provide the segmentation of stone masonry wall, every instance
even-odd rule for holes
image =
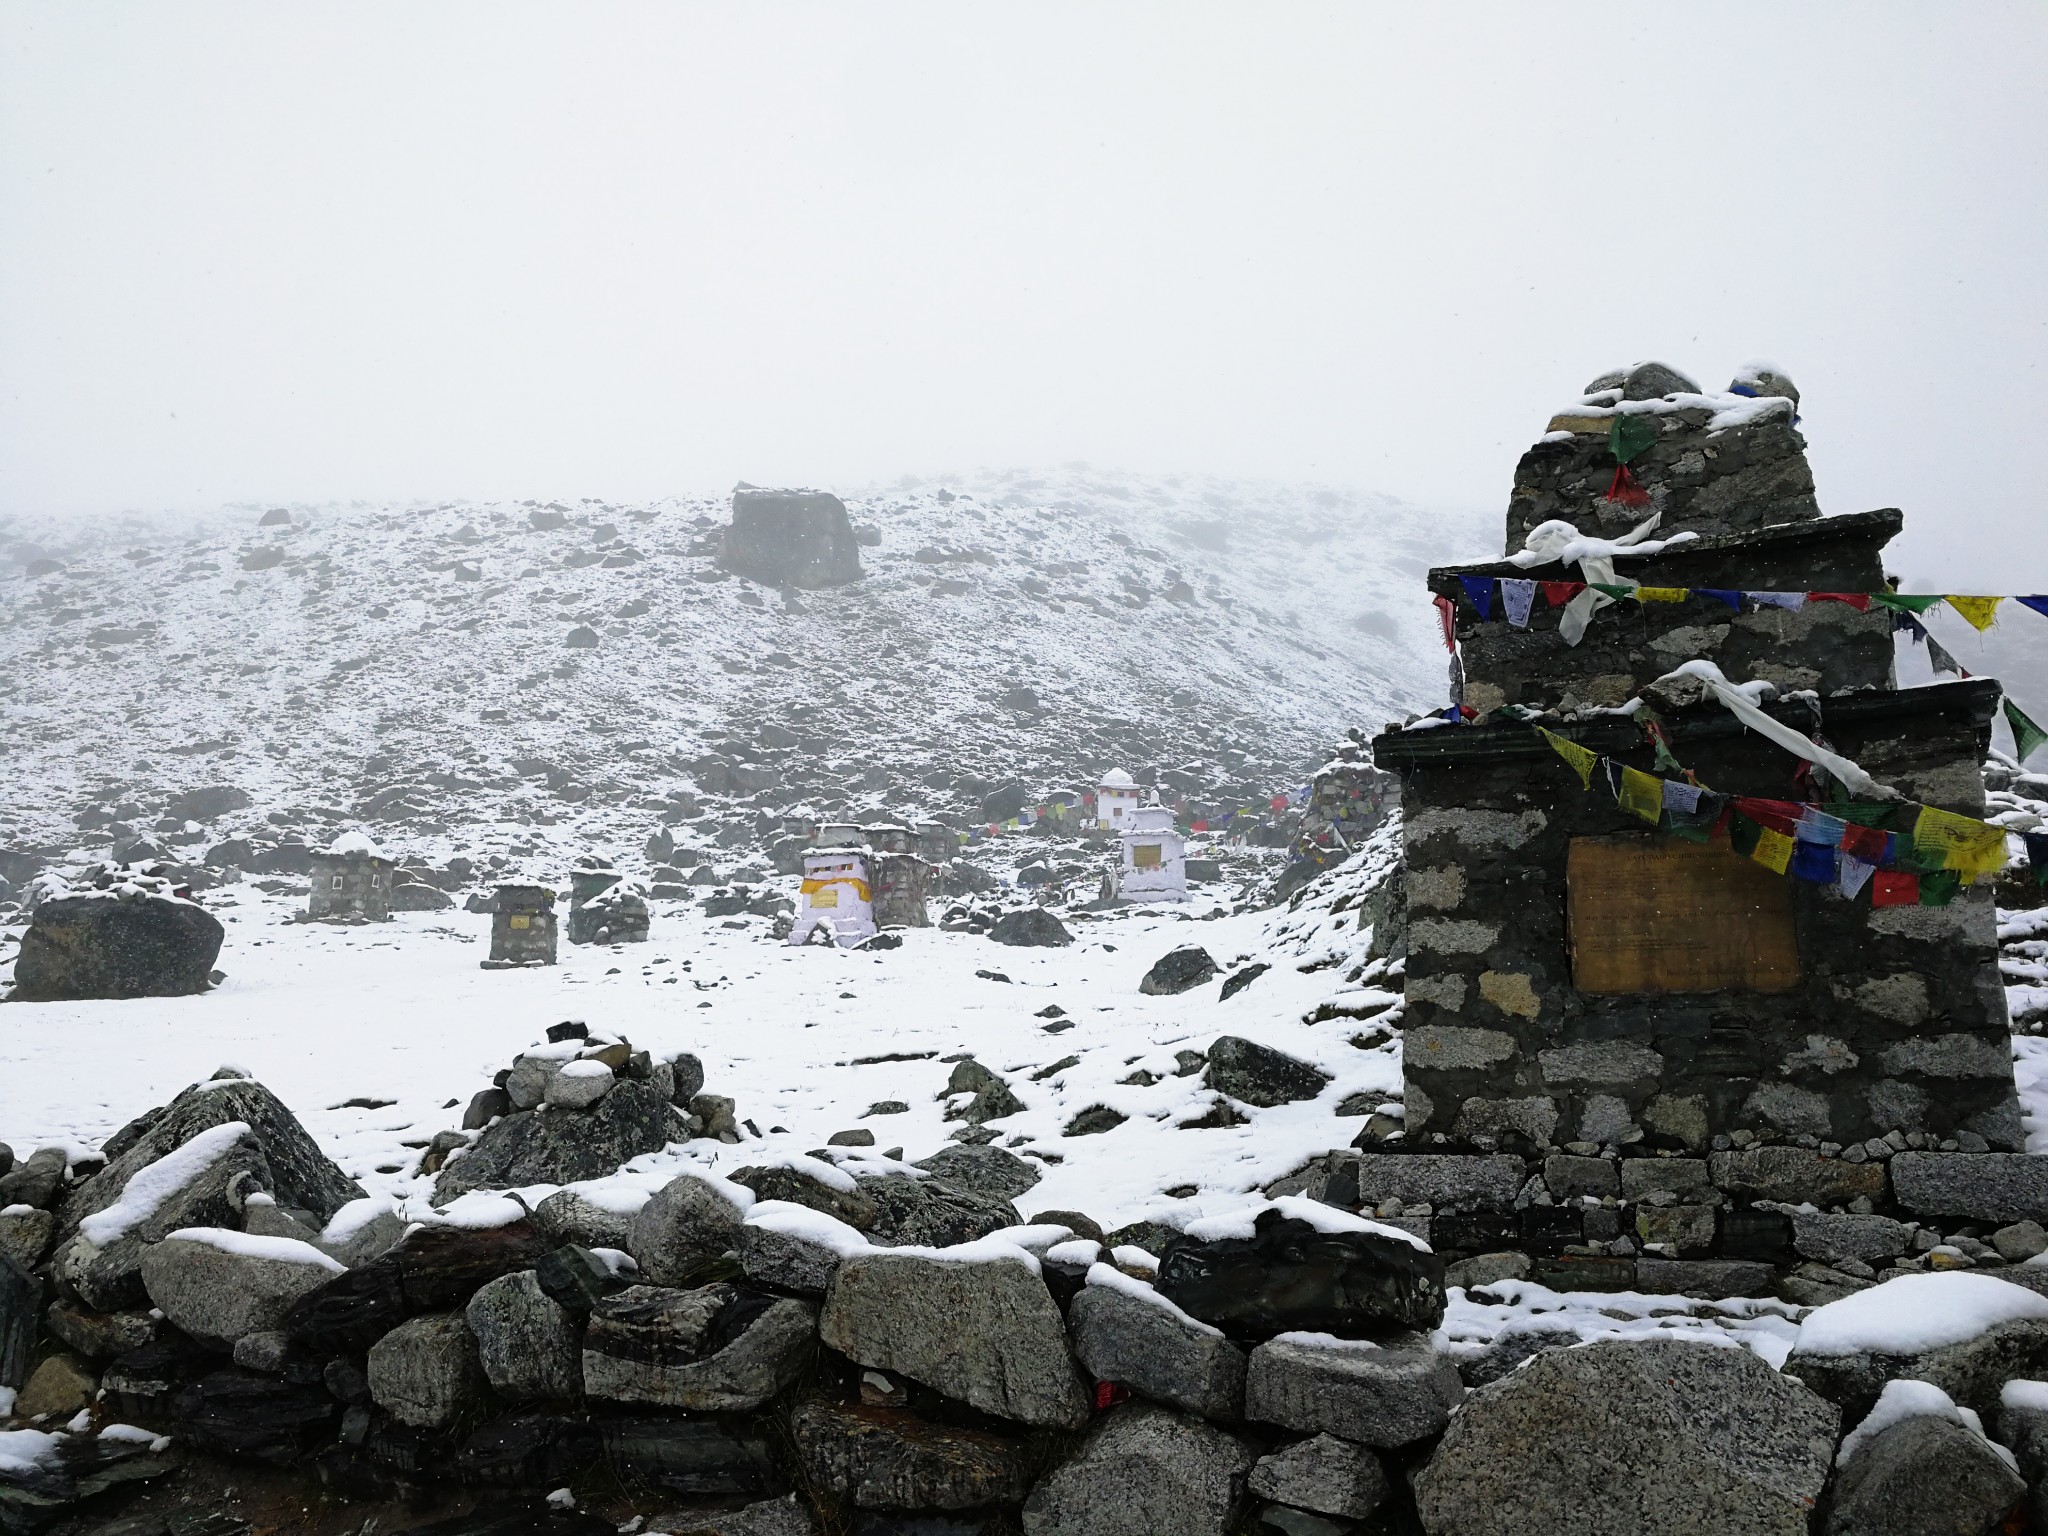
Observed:
[[[1734,1133],[1839,1149],[1899,1130],[1971,1150],[2022,1146],[1989,895],[1967,891],[1947,907],[1875,909],[1795,881],[1790,888],[1802,967],[1802,985],[1788,993],[1586,996],[1573,989],[1566,936],[1566,859],[1571,838],[1632,832],[1655,836],[1599,792],[1583,793],[1569,770],[1526,728],[1508,722],[1457,732],[1439,760],[1408,763],[1405,780],[1408,936],[1406,1064],[1408,1144],[1533,1153],[1575,1142],[1702,1151]],[[1870,722],[1833,718],[1827,728],[1836,745],[1909,794],[1962,814],[1982,809],[1974,763],[1985,744],[1977,711],[1989,707],[1963,684],[1945,690],[1946,711]],[[1670,716],[1680,755],[1706,782],[1727,793],[1787,797],[1796,759],[1735,733],[1713,705]],[[1647,771],[1652,759],[1632,726],[1617,723],[1611,743],[1580,733],[1586,743]]]

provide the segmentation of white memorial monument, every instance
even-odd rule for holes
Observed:
[[[1096,798],[1097,823],[1100,828],[1113,831],[1122,831],[1129,823],[1130,816],[1140,808],[1141,798],[1139,787],[1129,773],[1119,768],[1106,772],[1097,787]]]
[[[1155,802],[1130,810],[1121,827],[1122,855],[1116,894],[1126,901],[1184,901],[1188,899],[1185,865],[1185,844],[1175,825],[1174,811]]]

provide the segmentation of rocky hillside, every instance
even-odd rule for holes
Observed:
[[[658,824],[692,823],[685,839],[744,849],[785,813],[983,823],[1119,764],[1203,812],[1259,806],[1301,782],[1341,730],[1437,702],[1443,686],[1419,576],[1428,563],[1492,541],[1488,531],[1377,497],[1189,479],[1141,483],[1078,470],[895,486],[845,498],[863,540],[864,579],[819,593],[778,592],[723,573],[713,559],[730,498],[715,495],[627,507],[596,502],[275,508],[0,526],[0,705],[9,717],[10,804],[0,814],[0,844],[16,852],[8,878],[61,852],[152,842],[165,851],[365,824],[399,852],[438,866],[455,856],[550,872],[583,848],[637,851]]]

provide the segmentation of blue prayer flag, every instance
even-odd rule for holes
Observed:
[[[1836,884],[1838,877],[1837,848],[1827,844],[1799,840],[1795,844],[1787,872],[1796,878],[1819,884]]]
[[[1495,578],[1468,576],[1459,576],[1459,582],[1482,620],[1490,619]]]

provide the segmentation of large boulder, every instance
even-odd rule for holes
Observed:
[[[579,1321],[574,1314],[546,1294],[533,1271],[521,1270],[485,1283],[470,1299],[463,1313],[477,1344],[481,1368],[496,1393],[510,1403],[573,1399],[581,1389]]]
[[[820,1329],[825,1344],[861,1364],[900,1373],[985,1412],[1035,1426],[1078,1428],[1089,1419],[1089,1399],[1074,1367],[1061,1314],[1039,1273],[1022,1252],[991,1247],[985,1254],[958,1250],[943,1256],[881,1251],[854,1255],[840,1264],[828,1291]]]
[[[41,1001],[181,996],[206,992],[225,934],[219,921],[192,901],[172,895],[117,887],[105,893],[67,895],[39,903],[21,940],[14,971],[14,1001]]]
[[[760,1295],[729,1284],[716,1284],[689,1291],[638,1284],[602,1301],[591,1311],[582,1344],[583,1391],[594,1399],[675,1407],[701,1412],[746,1412],[759,1408],[793,1382],[811,1356],[817,1310],[806,1301]]]
[[[950,1179],[890,1175],[861,1179],[860,1190],[875,1205],[876,1217],[867,1234],[871,1241],[888,1246],[948,1247],[970,1242],[1020,1222],[1015,1206],[1000,1196],[956,1186]]]
[[[1442,1319],[1446,1303],[1444,1262],[1407,1233],[1310,1201],[1284,1197],[1249,1220],[1238,1217],[1210,1218],[1190,1225],[1161,1255],[1157,1289],[1186,1313],[1239,1339],[1260,1340],[1287,1331],[1311,1331],[1355,1339],[1398,1330],[1434,1328]]]
[[[1375,1344],[1308,1334],[1292,1334],[1265,1342],[1252,1351],[1247,1369],[1244,1410],[1246,1418],[1308,1433],[1326,1432],[1363,1445],[1392,1450],[1440,1432],[1465,1394],[1456,1365],[1423,1334],[1398,1335]]]
[[[2006,1529],[2028,1491],[2009,1451],[1986,1441],[1978,1424],[1965,1420],[1945,1394],[1925,1383],[1901,1381],[1890,1384],[1872,1415],[1843,1441],[1840,1469],[1822,1528],[1823,1536],[1925,1536],[1930,1533],[1983,1536]]]
[[[1177,1536],[1224,1536],[1237,1513],[1253,1453],[1233,1436],[1202,1421],[1149,1403],[1130,1403],[1098,1419],[1078,1455],[1046,1476],[1027,1498],[1021,1519],[1027,1536],[1130,1536],[1137,1532],[1173,1533]]]
[[[142,1252],[140,1274],[149,1298],[169,1322],[199,1342],[226,1351],[248,1334],[279,1331],[293,1303],[344,1271],[344,1266],[308,1243],[280,1237],[255,1237],[246,1233],[215,1228],[181,1229]]]
[[[1214,959],[1201,946],[1184,946],[1169,952],[1156,962],[1140,981],[1139,989],[1142,994],[1155,996],[1174,995],[1191,990],[1216,977],[1219,973]]]
[[[753,1190],[720,1178],[685,1172],[656,1192],[635,1215],[626,1247],[638,1264],[640,1278],[649,1285],[684,1286],[736,1245],[743,1217],[755,1200]]]
[[[1606,1341],[1537,1354],[1526,1366],[1469,1394],[1427,1464],[1412,1479],[1423,1528],[1434,1536],[1524,1536],[1530,1530],[1570,1531],[1588,1536],[1637,1536],[1644,1531],[1677,1530],[1707,1536],[1804,1536],[1828,1477],[1840,1421],[1839,1410],[1745,1350],[1669,1340]]]
[[[68,1236],[84,1219],[121,1201],[137,1171],[157,1163],[201,1132],[236,1121],[248,1125],[254,1146],[260,1148],[269,1171],[267,1180],[252,1186],[270,1192],[280,1205],[305,1210],[324,1224],[344,1205],[365,1197],[362,1190],[323,1154],[289,1109],[262,1084],[245,1078],[226,1077],[188,1087],[166,1105],[150,1111],[116,1132],[105,1144],[106,1167],[71,1191],[60,1208],[61,1236]],[[185,1222],[189,1226],[221,1223]]]
[[[1265,1045],[1239,1037],[1222,1036],[1208,1048],[1204,1085],[1253,1107],[1274,1107],[1281,1104],[1317,1098],[1331,1077],[1317,1067]]]
[[[717,563],[728,571],[768,585],[813,589],[845,584],[862,578],[859,545],[844,505],[836,496],[822,492],[743,487],[734,492],[732,524],[724,531]]]
[[[1121,1384],[1142,1396],[1211,1420],[1230,1421],[1243,1417],[1246,1360],[1244,1351],[1213,1327],[1189,1317],[1151,1287],[1105,1264],[1091,1267],[1087,1282],[1068,1305],[1068,1320],[1077,1359],[1096,1379]]]
[[[651,1082],[619,1080],[588,1109],[515,1112],[492,1124],[464,1154],[450,1159],[436,1181],[433,1199],[439,1205],[476,1189],[505,1189],[537,1184],[569,1184],[607,1176],[635,1157],[658,1151],[687,1135],[681,1115]]]
[[[1888,1381],[1907,1379],[1928,1382],[1980,1415],[1994,1414],[2005,1382],[2048,1375],[2048,1298],[1990,1275],[1956,1271],[1903,1276],[1820,1307],[1807,1315],[1783,1370],[1840,1407],[1848,1418],[1859,1420],[1870,1412]]]
[[[797,1408],[790,1422],[797,1456],[812,1486],[851,1500],[857,1508],[893,1510],[966,1509],[1020,1501],[1029,1485],[1029,1467],[1022,1445],[986,1431],[928,1422],[905,1410],[812,1402]]]
[[[1073,936],[1051,911],[1043,907],[1031,906],[1004,914],[991,927],[989,937],[996,943],[1018,947],[1060,947],[1072,944]]]
[[[190,1228],[230,1228],[240,1226],[247,1195],[274,1182],[273,1168],[253,1129],[241,1121],[208,1127],[152,1162],[136,1167],[116,1201],[81,1218],[72,1236],[58,1248],[52,1267],[61,1289],[97,1312],[115,1311],[143,1304],[147,1298],[141,1263],[148,1249],[174,1232]]]
[[[740,1231],[737,1250],[741,1266],[749,1281],[772,1291],[823,1298],[833,1275],[845,1258],[873,1247],[856,1229],[822,1212],[783,1201],[763,1201],[754,1207]]]

